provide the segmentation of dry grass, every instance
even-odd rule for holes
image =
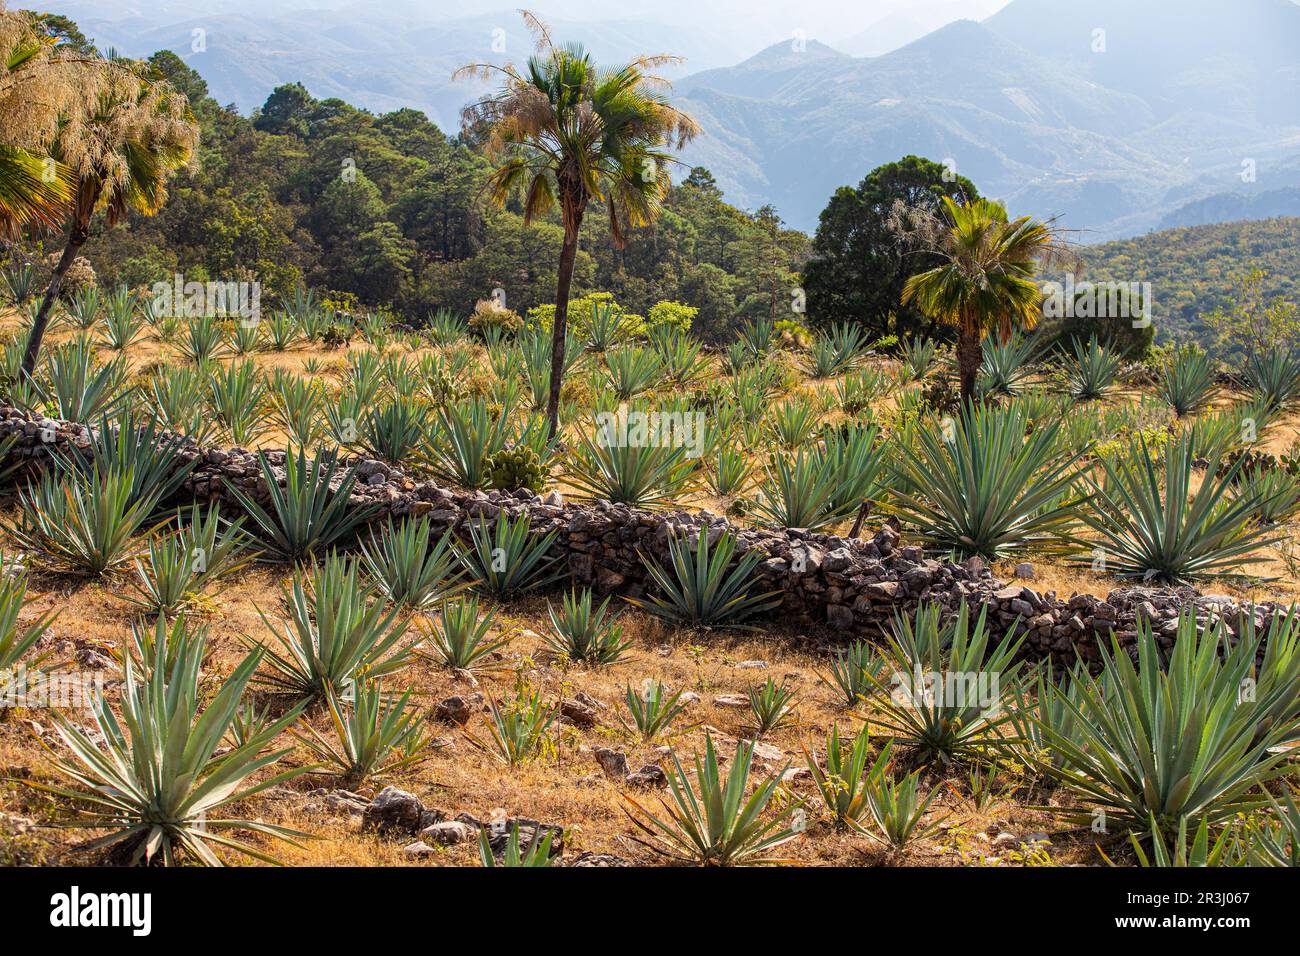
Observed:
[[[438,745],[428,762],[386,778],[371,780],[359,789],[371,796],[388,783],[413,791],[429,806],[485,819],[496,810],[566,826],[571,850],[613,853],[647,864],[656,859],[628,840],[636,831],[627,817],[626,787],[604,777],[592,754],[599,747],[625,750],[630,769],[667,761],[665,748],[637,742],[622,726],[624,690],[653,678],[701,696],[688,712],[692,729],[671,740],[684,763],[703,746],[705,732],[712,733],[728,757],[743,734],[746,711],[714,703],[721,696],[741,694],[769,676],[797,690],[797,721],[762,741],[779,749],[781,757],[759,762],[760,773],[803,767],[801,743],[819,750],[832,723],[851,735],[872,712],[846,712],[822,680],[833,636],[776,623],[763,632],[744,636],[670,630],[638,611],[627,609],[623,620],[635,642],[634,659],[600,670],[575,667],[548,654],[540,635],[548,625],[545,599],[534,598],[500,609],[498,629],[514,636],[496,670],[471,679],[418,662],[392,682],[412,689],[415,700],[428,708],[450,695],[478,691],[491,698],[506,698],[520,682],[541,690],[550,702],[584,691],[606,705],[595,728],[556,725],[551,752],[522,766],[509,769],[454,725],[437,725]],[[930,819],[943,819],[943,833],[897,856],[886,855],[865,837],[837,832],[818,813],[820,803],[807,776],[789,780],[783,799],[807,799],[810,829],[781,852],[807,864],[990,865],[1099,862],[1092,833],[1058,831],[1055,815],[1030,807],[1055,800],[1054,794],[1030,790],[1030,781],[1009,770],[1000,779],[1005,794],[984,809],[975,809],[964,771],[928,775],[925,785],[941,788]],[[124,597],[129,592],[123,576],[89,584],[37,574],[25,620],[56,609],[61,613],[44,641],[57,662],[124,648],[136,610]],[[41,824],[32,853],[51,862],[75,862],[74,846],[87,835],[54,826],[67,820],[67,807],[14,781],[54,779],[37,735],[50,729],[42,711],[0,711],[0,810],[33,817]],[[294,865],[403,865],[402,841],[361,832],[357,821],[305,813],[303,798],[283,792],[265,794],[234,813],[304,829],[313,836],[301,847],[280,845],[274,852]],[[270,637],[258,609],[274,615],[280,586],[288,579],[284,568],[259,566],[222,585],[197,617],[210,628],[206,680],[212,686],[231,671],[246,650],[242,638]],[[1036,587],[1066,596],[1079,591],[1104,596],[1118,582],[1065,562],[1035,559]],[[329,389],[339,388],[348,352],[369,348],[358,341],[348,349],[325,353],[304,348],[255,356],[258,366],[302,372],[308,361],[324,362]],[[1264,570],[1279,579],[1265,587],[1223,589],[1244,596],[1300,596],[1298,569],[1273,555]],[[178,357],[172,349],[148,337],[129,352],[133,374],[144,374]],[[1019,836],[1048,831],[1052,845],[1030,859],[994,837],[1005,831]],[[1285,451],[1300,433],[1300,420],[1293,415],[1269,435],[1269,450]],[[463,866],[477,862],[477,847],[460,845],[440,852],[429,863]],[[338,786],[334,777],[317,773],[293,781],[292,792]],[[682,503],[723,513],[730,503],[698,495]],[[264,446],[283,445],[285,436],[270,430],[261,437]],[[306,765],[310,754],[299,744],[288,764]],[[11,313],[0,319],[0,330],[16,331],[19,319]],[[486,737],[482,715],[471,720],[469,734]],[[328,734],[324,715],[318,711],[305,718]],[[658,797],[639,790],[634,799],[655,807]],[[419,615],[410,623],[416,635],[428,625]],[[12,552],[12,542],[0,532],[0,550]],[[834,382],[821,382],[814,389],[830,395]],[[1010,578],[1014,561],[996,570]],[[51,345],[70,336],[67,331],[54,334]],[[764,661],[762,669],[736,665]]]
[[[507,698],[522,679],[552,702],[584,691],[607,705],[596,728],[556,725],[553,751],[512,770],[469,739],[488,737],[482,717],[474,718],[464,732],[450,723],[433,725],[439,743],[429,762],[359,788],[370,796],[389,783],[416,793],[428,806],[487,819],[494,810],[568,826],[572,850],[612,853],[650,864],[655,858],[627,841],[636,830],[625,815],[625,792],[652,808],[658,801],[648,790],[631,791],[605,777],[592,754],[598,747],[624,750],[630,769],[667,761],[663,744],[644,745],[623,727],[623,693],[651,678],[701,695],[684,724],[695,728],[670,740],[687,766],[709,731],[729,758],[737,738],[746,735],[746,710],[716,705],[717,697],[740,694],[769,676],[797,690],[797,721],[762,739],[782,752],[782,758],[756,762],[756,774],[803,766],[800,742],[821,750],[824,734],[834,722],[849,735],[857,731],[862,717],[841,707],[821,678],[828,658],[818,645],[825,635],[776,629],[751,636],[666,630],[655,620],[629,608],[623,619],[637,646],[632,660],[603,668],[578,668],[549,654],[539,636],[546,623],[545,599],[533,598],[503,609],[498,618],[499,633],[515,634],[496,670],[468,679],[419,661],[396,679],[423,705],[477,691],[488,697]],[[971,804],[963,774],[930,777],[927,783],[943,788],[933,816],[946,819],[944,835],[890,859],[865,837],[837,833],[818,817],[816,791],[806,778],[789,782],[790,796],[809,799],[810,831],[782,852],[802,863],[944,865],[978,861],[980,852],[1009,863],[1008,847],[993,847],[991,836],[1006,830],[1021,835],[1054,829],[1053,818],[1009,797],[980,812]],[[133,613],[119,580],[73,587],[44,578],[34,581],[37,596],[25,618],[57,606],[62,609],[46,643],[68,659],[88,650],[109,651],[125,646]],[[272,793],[236,810],[246,815],[303,829],[314,836],[300,848],[282,845],[274,851],[286,863],[301,865],[392,865],[408,863],[399,852],[406,841],[377,838],[344,819],[304,815],[302,799]],[[265,567],[243,575],[214,596],[210,610],[199,618],[211,628],[205,680],[213,684],[231,671],[245,651],[240,637],[268,635],[257,609],[273,613],[284,574]],[[49,728],[40,711],[17,710],[0,719],[0,777],[55,781],[33,732]],[[66,808],[31,789],[0,783],[0,807],[53,825],[66,819]],[[85,834],[75,831],[41,830],[43,850],[50,860],[75,861],[71,849]],[[1050,855],[1056,862],[1095,861],[1086,839],[1055,833]],[[460,846],[441,851],[431,863],[453,865],[477,862],[476,847]],[[331,774],[298,777],[290,786],[299,791],[339,785]],[[311,756],[300,744],[288,764],[307,765]],[[307,716],[324,734],[330,732],[321,712]],[[1001,781],[1008,787],[1025,784],[1013,773]],[[419,614],[410,622],[415,633],[426,627]],[[751,661],[767,662],[762,670],[736,666]]]

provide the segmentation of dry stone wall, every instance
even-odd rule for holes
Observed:
[[[782,603],[773,614],[784,622],[823,627],[846,638],[856,635],[874,637],[898,612],[911,613],[921,601],[936,601],[952,612],[965,600],[972,608],[987,607],[988,619],[1000,633],[1015,625],[1027,632],[1026,653],[1067,667],[1078,659],[1096,662],[1100,643],[1113,632],[1127,645],[1134,638],[1139,618],[1149,619],[1163,643],[1172,643],[1180,612],[1191,607],[1203,624],[1223,618],[1236,634],[1250,617],[1259,627],[1286,608],[1278,604],[1242,605],[1227,597],[1202,595],[1191,589],[1116,588],[1105,600],[1086,594],[1062,598],[1024,584],[999,581],[977,558],[961,564],[938,560],[914,546],[901,546],[898,528],[887,522],[870,539],[847,539],[797,530],[743,529],[707,512],[649,512],[603,502],[580,504],[564,501],[557,493],[458,491],[414,479],[384,462],[362,459],[356,462],[359,479],[350,499],[354,507],[373,506],[375,521],[410,516],[427,518],[436,530],[464,534],[468,521],[527,514],[535,530],[556,532],[556,547],[576,581],[602,594],[640,595],[648,585],[643,557],[666,563],[671,536],[694,538],[706,526],[711,541],[728,528],[736,532],[738,555],[758,551],[757,588],[782,592]],[[194,463],[175,504],[196,501],[237,508],[229,491],[233,486],[262,501],[268,497],[258,453],[240,449],[204,448],[188,442],[181,449],[181,460]],[[6,462],[32,474],[47,466],[55,455],[89,444],[90,434],[84,425],[34,417],[0,406],[0,440]],[[284,451],[266,452],[276,478],[283,480]]]

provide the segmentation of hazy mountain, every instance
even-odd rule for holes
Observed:
[[[990,30],[1035,53],[1077,71],[1104,86],[1141,95],[1163,119],[1185,110],[1271,125],[1293,123],[1300,119],[1300,10],[1289,0],[1090,0],[1018,0],[984,22]]]
[[[105,11],[100,0],[85,6],[75,0],[61,6],[102,48],[113,47],[128,55],[144,56],[160,49],[171,49],[205,77],[215,98],[246,112],[262,105],[270,91],[282,83],[300,81],[318,98],[336,96],[380,113],[405,106],[423,110],[442,128],[455,130],[460,108],[482,90],[476,82],[452,82],[453,71],[470,62],[521,62],[533,51],[533,41],[515,10],[451,18],[416,3],[338,3],[307,11],[259,12],[255,3],[238,1],[231,12],[203,12],[199,3],[149,4],[147,13],[129,0],[117,0]],[[622,61],[647,52],[669,52],[687,59],[685,64],[663,70],[669,78],[712,64],[735,62],[743,53],[708,37],[658,23],[638,21],[552,21],[548,23],[558,38],[585,43],[601,61]]]
[[[962,19],[982,20],[1004,6],[1008,0],[982,0],[976,3],[947,0],[918,0],[880,17],[859,33],[831,41],[838,49],[855,56],[879,56],[913,42],[951,22]]]
[[[826,197],[840,185],[855,183],[872,166],[910,152],[946,160],[1018,211],[1058,216],[1088,242],[1146,231],[1175,209],[1214,194],[1241,190],[1247,164],[1274,189],[1283,184],[1265,174],[1300,154],[1300,8],[1288,0],[1142,0],[1017,0],[983,23],[955,22],[883,57],[853,58],[810,44],[802,59],[785,43],[731,68],[698,73],[678,84],[678,91],[703,122],[707,134],[688,151],[688,159],[711,167],[732,200],[746,206],[772,200],[792,224],[811,229]],[[1098,53],[1092,53],[1098,27],[1106,31]]]
[[[1220,194],[1188,204],[1165,216],[1158,225],[1160,229],[1187,227],[1240,220],[1260,220],[1276,216],[1289,217],[1300,217],[1300,187],[1290,187],[1260,193],[1252,196],[1228,193]]]
[[[1290,210],[1281,192],[1300,183],[1300,8],[1290,0],[1015,0],[877,0],[865,3],[810,0],[797,5],[683,0],[625,0],[615,20],[591,21],[584,0],[551,0],[545,13],[557,37],[582,41],[602,60],[621,60],[643,52],[671,51],[688,58],[675,72],[676,94],[706,131],[683,158],[710,167],[732,203],[751,208],[772,202],[791,225],[810,230],[834,188],[856,182],[874,166],[913,152],[946,161],[1019,211],[1058,217],[1087,241],[1134,235],[1166,222],[1195,221],[1215,208],[1262,216]],[[217,99],[251,110],[279,83],[299,79],[318,97],[337,96],[378,111],[416,106],[446,129],[454,129],[459,108],[481,88],[449,79],[454,68],[471,61],[520,61],[532,46],[516,12],[498,7],[500,0],[466,0],[439,8],[420,0],[71,0],[59,6],[100,42],[137,56],[170,47],[204,75]],[[750,56],[753,37],[786,38]],[[193,51],[194,30],[201,30],[207,49]],[[952,18],[995,12],[982,22]]]

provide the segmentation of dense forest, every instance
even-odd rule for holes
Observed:
[[[419,112],[405,109],[377,116],[336,99],[314,100],[300,84],[280,86],[250,118],[211,99],[203,78],[170,52],[159,52],[149,62],[189,99],[202,132],[197,162],[176,177],[167,206],[153,218],[136,217],[111,229],[98,222],[85,251],[100,284],[150,285],[182,271],[188,280],[258,278],[268,296],[284,295],[301,283],[322,290],[330,299],[389,311],[414,324],[442,305],[464,314],[499,288],[509,308],[519,313],[553,301],[561,230],[556,221],[524,226],[517,204],[494,209],[482,191],[490,169],[470,134],[447,135]],[[726,204],[707,169],[682,170],[657,223],[632,232],[624,249],[612,247],[605,211],[596,208],[586,217],[575,275],[575,292],[608,291],[625,310],[644,315],[659,301],[684,301],[700,310],[692,325],[702,338],[716,338],[747,318],[788,310],[810,244],[805,234],[786,229],[771,207],[748,213]]]

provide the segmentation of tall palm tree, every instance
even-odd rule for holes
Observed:
[[[65,245],[32,326],[22,366],[25,375],[33,373],[53,305],[58,298],[65,275],[88,238],[92,216],[101,210],[110,227],[133,211],[153,216],[165,202],[168,176],[189,163],[198,141],[198,127],[185,96],[149,73],[145,65],[129,61],[110,59],[103,61],[103,81],[76,122],[63,125],[55,146],[55,156],[72,171],[75,187],[68,217]]]
[[[0,234],[13,235],[26,227],[58,228],[72,193],[72,181],[67,169],[48,156],[61,126],[80,109],[88,90],[98,81],[94,68],[86,59],[58,49],[55,38],[37,27],[30,14],[7,11],[0,1]]]
[[[928,317],[958,328],[957,355],[962,403],[972,402],[982,359],[982,338],[995,329],[1005,341],[1016,328],[1032,329],[1041,313],[1042,294],[1034,279],[1040,264],[1061,254],[1065,246],[1052,224],[1024,216],[1011,222],[1003,205],[983,198],[960,204],[949,197],[942,197],[944,218],[932,232],[931,248],[945,260],[937,267],[910,277],[903,287],[902,303],[913,304]]]
[[[525,22],[537,38],[537,50],[522,73],[510,65],[473,64],[458,70],[456,76],[503,77],[502,88],[464,109],[463,122],[467,131],[486,135],[487,152],[499,163],[488,184],[491,200],[501,206],[518,190],[523,191],[525,225],[558,205],[564,232],[557,279],[548,416],[551,436],[558,429],[558,410],[565,351],[568,304],[581,224],[588,205],[595,200],[607,207],[614,246],[623,247],[626,227],[647,225],[657,217],[670,185],[668,166],[673,160],[666,148],[683,146],[699,132],[694,119],[668,104],[664,91],[668,84],[650,71],[678,58],[644,57],[614,69],[599,69],[580,45],[555,46],[544,24],[524,10]]]

